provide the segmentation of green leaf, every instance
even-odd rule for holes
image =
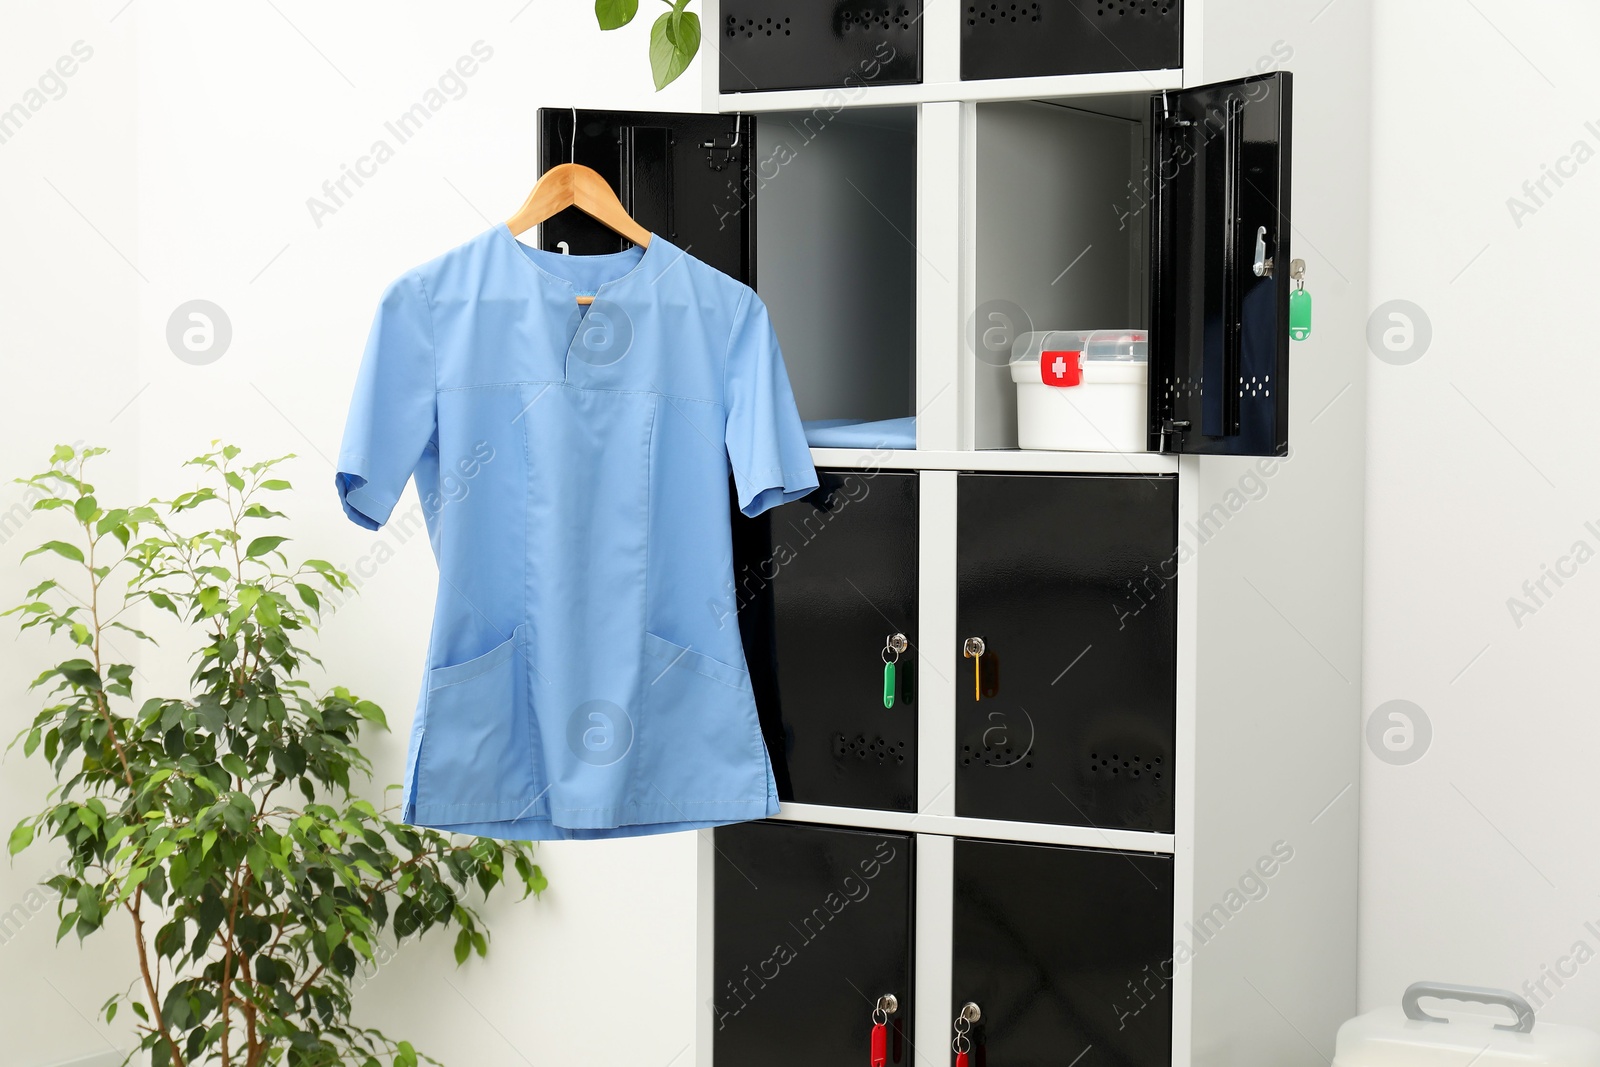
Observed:
[[[458,932],[454,947],[454,957],[458,966],[464,963],[472,950],[472,942],[469,930],[463,929]]]
[[[595,12],[600,28],[605,31],[614,30],[625,26],[632,21],[638,11],[638,0],[595,0]]]
[[[34,829],[31,824],[24,822],[15,827],[10,835],[8,845],[8,853],[14,856],[28,847],[34,838]]]
[[[52,551],[72,561],[82,563],[85,558],[81,550],[72,544],[60,541],[49,541],[25,553],[21,558],[26,559],[34,555],[47,551]]]
[[[252,540],[246,550],[246,556],[252,558],[260,556],[272,551],[289,539],[285,536],[265,535]]]
[[[286,480],[280,479],[269,479],[261,482],[259,488],[265,490],[276,491],[287,490],[291,488],[291,483]]]
[[[97,500],[91,495],[86,495],[79,498],[74,504],[74,515],[79,522],[89,522],[94,518],[98,510]]]
[[[675,0],[673,10],[659,17],[651,29],[650,58],[655,87],[659,91],[682,74],[698,52],[701,41],[701,29],[698,15],[682,9],[689,0]]]

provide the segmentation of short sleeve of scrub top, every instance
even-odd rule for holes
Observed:
[[[751,289],[654,235],[648,245],[605,255],[568,256],[528,247],[501,225],[399,278],[384,293],[356,378],[334,482],[347,517],[376,536],[369,556],[388,559],[424,530],[440,572],[422,685],[408,743],[401,816],[414,825],[508,839],[608,838],[699,828],[776,815],[779,803],[738,630],[739,578],[734,571],[730,502],[747,517],[815,491],[818,483],[777,338],[765,305]],[[361,574],[361,578],[395,581],[402,567]],[[417,485],[416,504],[401,498],[408,479]]]
[[[435,377],[431,324],[420,278],[409,273],[391,284],[381,300],[360,367],[338,463],[337,487],[346,516],[368,530],[378,530],[387,520],[435,431]]]
[[[753,291],[747,291],[734,325],[725,370],[728,402],[726,444],[741,512],[750,518],[815,489],[814,470],[781,352],[766,307]]]

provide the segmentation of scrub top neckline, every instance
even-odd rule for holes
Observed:
[[[518,240],[504,222],[495,227],[498,234],[510,240],[517,258],[531,269],[540,280],[564,286],[574,294],[588,294],[589,290],[579,288],[579,282],[548,269],[539,262],[540,258],[597,263],[604,261],[624,261],[630,258],[636,259],[632,267],[616,277],[604,281],[592,290],[595,295],[640,273],[646,261],[650,258],[651,250],[661,243],[661,238],[652,231],[650,243],[642,247],[637,245],[617,252],[589,255],[573,255],[551,252],[528,245]]]

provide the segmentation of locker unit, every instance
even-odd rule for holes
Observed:
[[[957,475],[956,576],[958,644],[947,661],[956,678],[955,814],[989,819],[1173,832],[1176,616],[1173,584],[1160,575],[1177,551],[1177,484],[1172,476],[967,473]],[[966,656],[966,644],[982,641],[982,655]]]
[[[1084,74],[1117,71],[1155,70],[1182,67],[1183,0],[1019,0],[963,0],[961,7],[961,78],[972,79]]]
[[[909,650],[917,644],[918,481],[915,473],[850,471],[819,469],[819,490],[810,497],[781,506],[751,520],[735,515],[735,574],[740,629],[781,801],[912,812],[916,800],[917,708],[915,656],[884,651],[897,636]],[[884,660],[896,660],[891,697],[885,698]]]
[[[937,0],[910,7],[705,0],[704,114],[542,110],[539,153],[544,166],[575,157],[611,178],[640,223],[755,287],[771,311],[803,419],[916,419],[915,448],[814,448],[820,492],[733,527],[741,633],[783,808],[775,820],[699,833],[695,1064],[821,1062],[866,1055],[873,1007],[893,993],[889,1062],[954,1063],[955,1020],[967,1009],[971,1064],[1317,1066],[1354,1008],[1355,838],[1358,805],[1365,193],[1346,176],[1359,170],[1369,0],[1310,10],[1278,0],[1033,0],[1000,6]],[[1047,452],[1018,449],[1009,345],[1027,329],[1148,328],[1151,354],[1145,448],[1135,452]],[[557,217],[540,231],[542,248],[615,252],[620,239],[581,217]],[[1312,339],[1290,345],[1285,313],[1296,256],[1319,300]],[[843,938],[809,940],[782,966],[765,962],[832,899]],[[839,889],[851,865],[886,842],[896,851],[858,905]],[[892,708],[883,701],[883,642],[904,635]],[[861,77],[863,57],[886,46],[900,61]]]
[[[715,1055],[720,1062],[802,1067],[850,1060],[860,1049],[863,998],[893,995],[900,1002],[889,1043],[890,1063],[910,1067],[913,965],[912,895],[915,866],[913,835],[761,822],[722,827],[716,831],[717,878],[723,889],[714,902],[716,968],[721,978],[710,1005],[715,1016]]]
[[[718,74],[720,91],[727,93],[784,89],[821,88],[854,84],[903,84],[921,81],[922,0],[898,0],[890,5],[861,0],[822,3],[787,0],[729,0],[721,6],[719,19],[714,23],[720,57]]]

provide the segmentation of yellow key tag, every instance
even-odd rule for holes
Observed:
[[[982,700],[982,686],[981,659],[986,649],[984,640],[980,637],[970,637],[965,640],[963,647],[963,656],[974,660],[974,699],[978,701]]]

